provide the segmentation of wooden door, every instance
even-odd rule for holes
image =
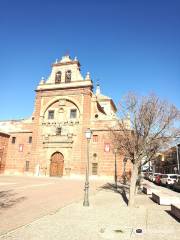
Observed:
[[[50,169],[50,176],[57,176],[59,177],[63,176],[64,159],[63,155],[60,153],[57,152],[53,154],[51,158]]]

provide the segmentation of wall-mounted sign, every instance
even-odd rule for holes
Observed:
[[[110,152],[110,144],[109,143],[105,143],[104,146],[104,151],[106,152]]]
[[[19,152],[23,152],[23,144],[19,144]]]

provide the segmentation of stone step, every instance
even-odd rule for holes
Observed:
[[[165,205],[170,206],[172,204],[180,204],[180,198],[175,196],[169,195],[161,192],[153,191],[152,194],[152,199],[160,205]]]
[[[145,194],[150,195],[152,195],[152,192],[155,192],[160,191],[150,186],[143,186],[143,190],[142,190]]]

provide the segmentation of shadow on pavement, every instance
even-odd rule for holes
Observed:
[[[7,190],[9,191],[1,191],[0,194],[0,210],[6,209],[11,207],[20,202],[24,201],[27,198],[23,197],[16,197],[17,193],[13,193],[12,190]]]
[[[152,197],[153,196],[149,196],[149,199],[155,203],[158,204]]]
[[[170,210],[165,210],[165,212],[166,212],[178,222],[180,223],[180,220],[173,215],[172,214]]]
[[[116,189],[116,185],[111,183],[107,183],[99,188],[102,188],[100,189],[108,190],[118,193],[121,195],[125,203],[128,205],[128,201],[127,194],[129,191],[129,186],[127,185],[121,185],[123,184],[119,185],[119,183]]]

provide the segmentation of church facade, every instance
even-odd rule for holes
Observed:
[[[76,58],[72,60],[69,56],[63,56],[61,60],[55,62],[52,66],[52,70],[48,79],[42,79],[37,87],[36,92],[34,111],[32,115],[29,119],[4,121],[0,121],[0,138],[6,139],[6,145],[3,147],[0,140],[0,149],[2,149],[1,167],[1,173],[8,174],[19,174],[32,175],[51,176],[84,175],[87,159],[87,140],[85,134],[86,130],[90,128],[92,135],[89,144],[89,165],[90,175],[105,176],[114,176],[115,162],[114,147],[111,140],[110,128],[115,125],[118,120],[116,113],[117,109],[112,99],[101,94],[99,85],[93,93],[93,83],[88,72],[84,79],[80,70],[80,63]],[[124,170],[123,156],[117,154],[117,167],[118,175],[121,176]]]

